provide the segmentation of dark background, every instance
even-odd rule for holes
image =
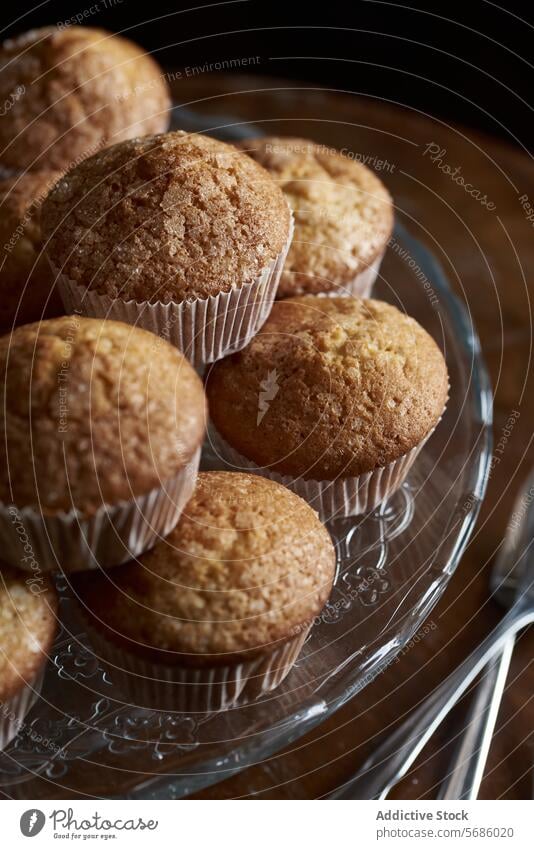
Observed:
[[[143,2],[136,0],[77,0],[70,3],[49,1],[41,4],[17,3],[3,8],[2,17],[3,37],[37,26],[65,21],[78,13],[88,12],[85,24],[121,31],[154,53],[157,59],[169,68],[183,68],[248,56],[261,57],[250,72],[295,79],[366,94],[407,105],[452,122],[459,122],[505,137],[511,142],[532,149],[532,92],[534,76],[529,60],[534,61],[534,12],[532,3],[510,2],[505,9],[484,0],[467,0],[463,4],[408,1],[409,5],[373,0],[338,2],[300,3],[247,0],[218,4]]]

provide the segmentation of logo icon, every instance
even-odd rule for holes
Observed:
[[[260,384],[260,390],[258,403],[257,426],[259,426],[268,410],[271,402],[275,398],[279,391],[278,376],[276,369],[269,372],[267,376]]]
[[[44,813],[38,809],[30,809],[23,813],[20,819],[20,829],[23,835],[27,837],[33,837],[40,833],[45,824],[46,818]]]

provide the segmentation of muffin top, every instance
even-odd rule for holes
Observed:
[[[305,296],[277,302],[263,328],[244,350],[215,364],[206,381],[211,418],[222,437],[244,457],[278,472],[307,479],[326,480],[356,476],[392,462],[420,443],[435,426],[443,411],[449,389],[446,364],[436,343],[416,321],[385,302],[352,298],[319,298]]]
[[[165,131],[169,123],[170,97],[164,76],[156,62],[134,43],[101,29],[72,26],[62,28],[48,27],[30,31],[0,45],[0,102],[9,104],[9,109],[0,123],[0,162],[5,168],[19,170],[48,168],[61,169],[88,156],[103,146],[139,135]]]
[[[62,172],[44,170],[25,174],[0,181],[0,327],[10,327],[16,315],[17,323],[40,318],[51,295],[54,279],[47,261],[42,251],[40,221],[40,209],[42,201],[50,189],[59,178]]]
[[[278,297],[332,291],[351,283],[384,249],[392,231],[393,214],[391,197],[382,182],[366,167],[334,150],[305,139],[286,137],[266,137],[241,141],[238,146],[268,170],[279,185],[293,210],[295,219],[295,233],[278,289]]]
[[[104,150],[72,170],[56,185],[43,206],[43,227],[50,240],[48,251],[55,265],[74,282],[110,296],[119,296],[124,300],[169,302],[208,297],[250,282],[275,259],[285,245],[289,234],[290,212],[282,193],[265,170],[231,146],[202,135],[190,135],[180,131],[126,142]]]
[[[4,702],[12,696],[26,683],[31,684],[45,662],[51,650],[56,631],[57,619],[57,593],[51,580],[42,576],[37,577],[27,572],[19,572],[3,564],[0,567],[0,702]]]
[[[205,422],[205,401],[201,382],[190,364],[167,342],[146,331],[119,322],[71,315],[24,326],[0,339],[0,371],[3,389],[0,450],[0,501],[21,507],[34,506],[45,512],[77,509],[90,514],[104,503],[112,503],[148,492],[176,474],[196,451],[202,440]]]
[[[270,651],[275,645],[297,634],[320,612],[330,592],[335,570],[335,551],[329,535],[315,513],[301,498],[278,484],[259,476],[226,472],[200,473],[197,487],[178,524],[168,537],[138,559],[108,572],[77,574],[72,583],[87,611],[112,641],[131,651],[168,663],[199,665],[225,662]]]

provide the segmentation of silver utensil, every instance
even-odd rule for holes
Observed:
[[[515,634],[512,634],[505,643],[503,651],[492,658],[481,674],[481,680],[478,684],[469,709],[463,718],[464,730],[460,735],[456,750],[450,765],[449,771],[438,792],[437,798],[447,800],[473,800],[477,798],[485,767],[499,709],[505,686],[515,642]]]
[[[479,645],[381,745],[374,751],[354,777],[331,794],[330,799],[384,799],[392,788],[408,771],[428,741],[452,708],[490,660],[503,650],[510,639],[521,629],[534,621],[534,558],[532,549],[534,542],[534,482],[530,477],[523,487],[508,528],[504,546],[505,551],[517,552],[517,557],[508,562],[507,579],[511,579],[515,567],[519,570],[520,577],[517,587],[517,596],[511,608],[496,627]]]
[[[464,721],[464,730],[460,735],[448,773],[439,790],[437,798],[448,800],[472,800],[477,799],[505,686],[515,642],[515,633],[505,643],[502,653],[494,657],[483,671]],[[516,599],[525,559],[520,556],[523,549],[529,542],[528,535],[531,530],[529,522],[512,521],[509,528],[491,574],[491,585],[495,599],[506,607],[510,607]],[[534,493],[534,473],[532,473],[522,487],[514,505],[512,517],[520,517]]]

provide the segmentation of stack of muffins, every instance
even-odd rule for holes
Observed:
[[[325,521],[370,511],[397,489],[443,413],[448,391],[447,369],[441,351],[421,326],[391,305],[369,298],[393,226],[392,202],[380,180],[361,164],[302,139],[268,138],[231,146],[199,134],[167,132],[170,102],[163,73],[136,46],[100,30],[38,30],[2,46],[11,71],[1,84],[20,91],[0,134],[5,239],[19,233],[0,281],[4,296],[3,326],[11,331],[0,340],[3,386],[0,497],[0,537],[3,543],[0,595],[0,691],[16,719],[0,731],[3,746],[30,707],[54,636],[57,599],[48,573],[66,573],[84,625],[121,698],[136,706],[175,711],[214,711],[245,703],[275,688],[286,677],[333,585],[336,557]],[[231,471],[197,473],[210,408],[210,438]]]

